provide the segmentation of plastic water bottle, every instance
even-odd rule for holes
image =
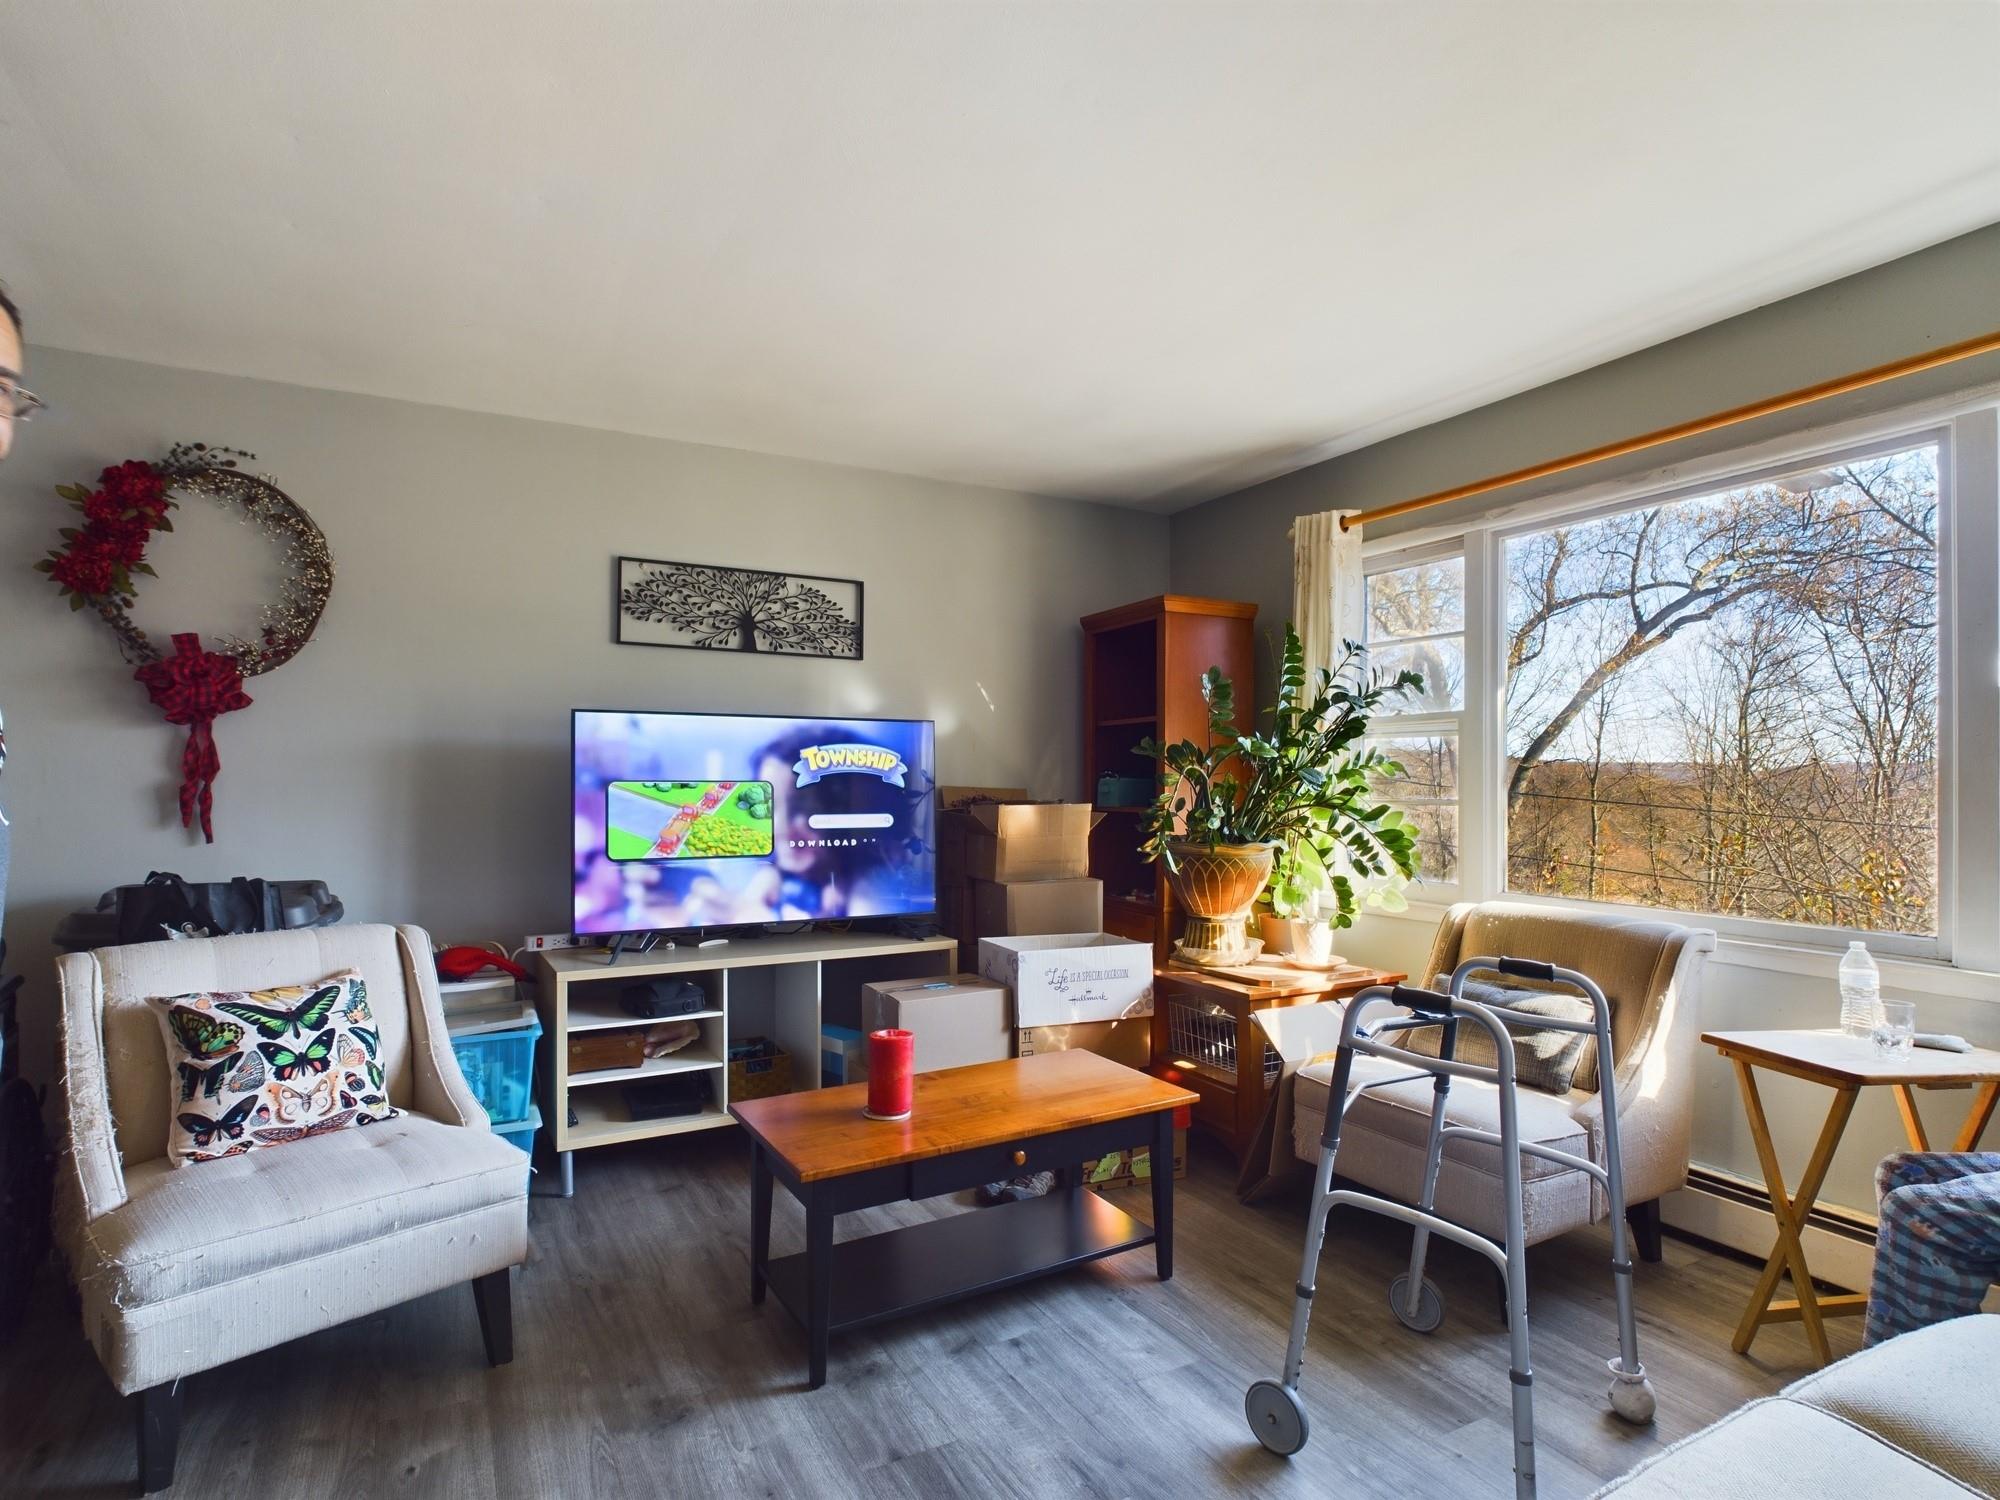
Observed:
[[[1838,967],[1838,979],[1841,1002],[1841,1026],[1847,1036],[1867,1038],[1873,1035],[1879,1009],[1880,983],[1878,966],[1861,941],[1851,942]]]

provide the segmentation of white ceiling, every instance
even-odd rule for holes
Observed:
[[[1169,510],[1537,384],[2000,218],[2000,6],[1984,3],[1189,3],[1078,0],[644,4],[406,0],[0,0],[0,263],[39,343],[178,365]]]

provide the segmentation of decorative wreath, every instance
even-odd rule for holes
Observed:
[[[61,529],[62,544],[33,566],[55,583],[74,611],[91,609],[111,628],[123,655],[169,723],[189,727],[179,802],[183,827],[190,826],[198,810],[204,838],[212,843],[213,784],[221,768],[211,729],[216,716],[250,706],[242,681],[288,662],[311,638],[330,596],[334,568],[326,538],[306,511],[268,479],[242,472],[237,460],[255,461],[251,453],[199,443],[180,443],[160,462],[129,460],[102,470],[95,490],[80,484],[59,486],[55,492],[82,515],[82,524]],[[283,577],[277,600],[264,607],[256,640],[216,635],[214,650],[204,650],[199,632],[174,632],[171,655],[162,652],[128,614],[137,597],[136,578],[159,576],[145,559],[154,534],[173,530],[168,513],[177,507],[176,494],[202,494],[229,508],[279,544]]]

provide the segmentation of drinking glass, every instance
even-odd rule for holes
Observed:
[[[1880,1052],[1889,1057],[1906,1057],[1911,1054],[1916,1027],[1914,1002],[1884,1000],[1879,1003],[1878,1018],[1872,1034],[1875,1043]]]

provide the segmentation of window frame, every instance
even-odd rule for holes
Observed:
[[[1466,567],[1462,630],[1421,636],[1392,638],[1398,643],[1448,638],[1455,634],[1460,639],[1466,656],[1466,676],[1458,710],[1425,709],[1404,713],[1377,713],[1371,720],[1363,744],[1386,738],[1406,738],[1430,734],[1450,734],[1458,743],[1458,784],[1455,802],[1459,827],[1458,859],[1453,879],[1446,881],[1420,875],[1406,891],[1406,896],[1428,904],[1446,904],[1461,898],[1466,886],[1467,854],[1468,739],[1467,726],[1473,701],[1471,664],[1473,609],[1469,562],[1459,541],[1453,540],[1370,554],[1364,539],[1363,586],[1372,578],[1423,564],[1460,559]],[[1391,640],[1363,642],[1372,649]],[[1363,608],[1363,631],[1366,636],[1368,614]],[[1394,796],[1384,797],[1392,806],[1400,805]]]
[[[1883,956],[2000,972],[2000,673],[2000,591],[1991,586],[2000,573],[2000,384],[1706,455],[1700,459],[1500,506],[1474,521],[1363,540],[1365,576],[1449,555],[1464,555],[1466,593],[1464,706],[1457,715],[1392,716],[1377,721],[1382,735],[1459,723],[1459,880],[1411,887],[1412,906],[1427,917],[1449,901],[1499,899],[1563,909],[1651,915],[1713,930],[1726,939],[1792,949],[1836,951],[1858,939]],[[1938,450],[1938,597],[1937,936],[1889,934],[1506,889],[1505,716],[1506,543],[1517,537],[1797,472],[1805,467],[1934,443]]]

